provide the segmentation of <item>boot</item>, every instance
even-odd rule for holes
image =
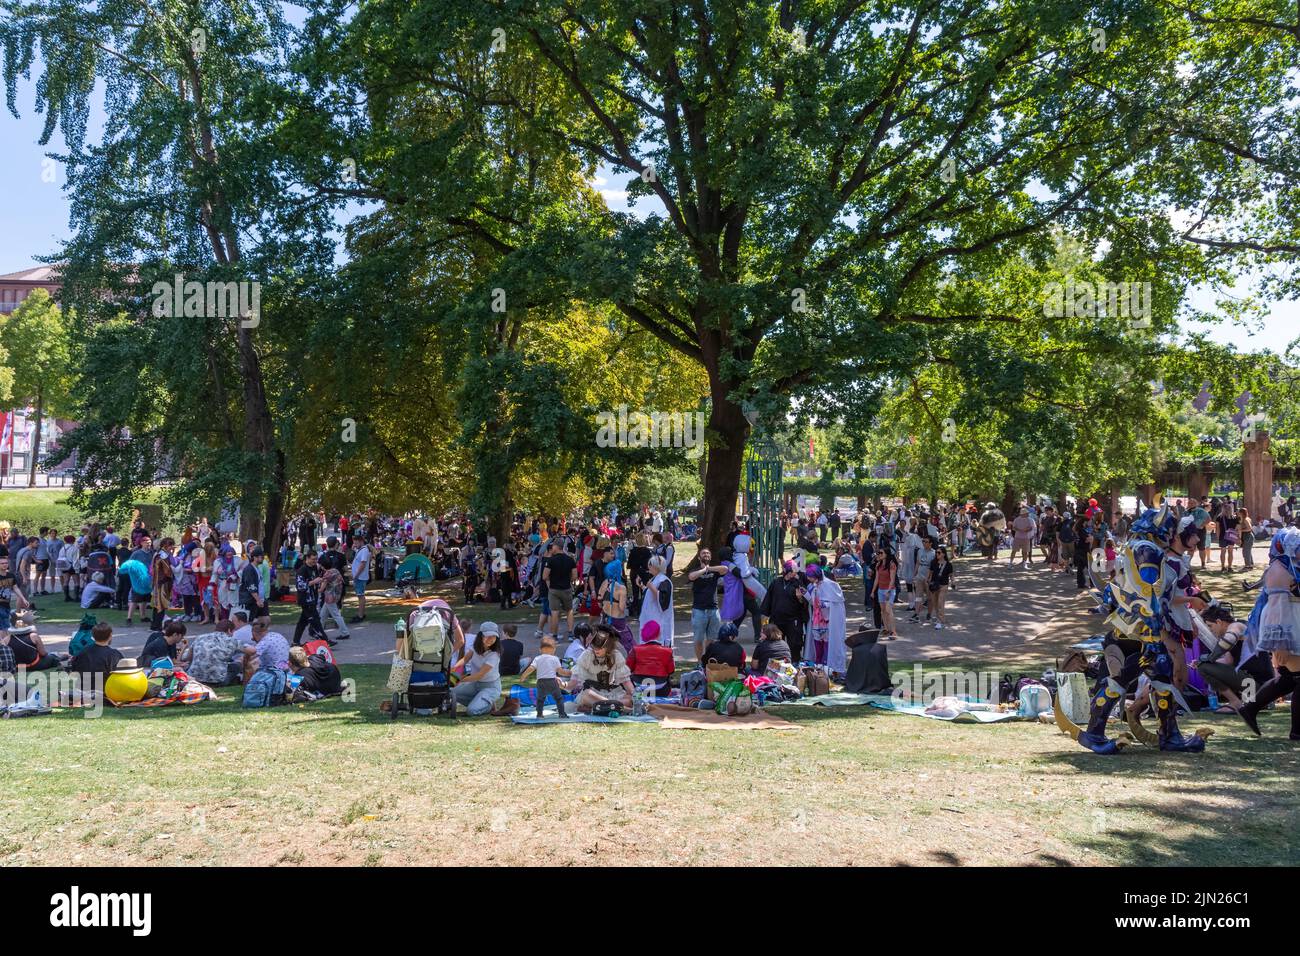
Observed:
[[[1080,732],[1076,739],[1079,744],[1097,754],[1108,755],[1117,753],[1121,747],[1115,741],[1107,738],[1105,732],[1107,720],[1116,703],[1121,699],[1122,690],[1114,679],[1104,678],[1097,683],[1092,692],[1089,721],[1086,729]]]
[[[1296,687],[1296,675],[1284,668],[1279,668],[1277,676],[1265,683],[1257,692],[1254,700],[1244,704],[1238,713],[1256,735],[1262,736],[1257,720],[1257,715],[1272,702],[1294,691]],[[1297,729],[1295,705],[1293,700],[1292,725],[1292,736],[1294,740]]]
[[[1153,687],[1152,692],[1160,727],[1158,736],[1160,750],[1196,753],[1203,752],[1205,745],[1205,738],[1199,734],[1188,737],[1181,734],[1176,720],[1177,703],[1172,692],[1168,690],[1161,690]]]

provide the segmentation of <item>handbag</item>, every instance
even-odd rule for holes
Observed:
[[[408,691],[413,668],[413,661],[395,656],[390,665],[390,672],[387,682],[387,688],[391,693],[403,694]]]

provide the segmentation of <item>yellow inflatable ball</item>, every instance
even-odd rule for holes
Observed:
[[[105,683],[104,694],[113,703],[119,704],[136,702],[144,698],[148,687],[148,678],[143,668],[137,667],[115,671],[110,674]]]

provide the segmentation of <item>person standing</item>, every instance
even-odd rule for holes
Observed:
[[[1013,543],[1009,565],[1015,564],[1017,555],[1021,555],[1021,567],[1032,567],[1032,554],[1033,542],[1037,527],[1027,507],[1021,506],[1017,517],[1012,521]]]
[[[354,624],[364,622],[366,618],[366,587],[371,575],[372,560],[370,547],[366,538],[361,536],[351,563],[351,576],[358,603],[358,612],[348,623]]]
[[[248,611],[251,620],[269,616],[268,606],[261,593],[261,575],[258,567],[265,559],[264,549],[255,546],[250,552],[250,556],[239,571],[238,586],[238,597],[239,605]]]
[[[717,593],[721,576],[727,574],[729,570],[725,565],[711,565],[712,555],[708,548],[702,548],[699,552],[699,567],[687,574],[692,586],[692,629],[696,659],[700,660],[706,647],[717,638],[721,620],[718,609]]]
[[[928,585],[931,606],[935,619],[934,629],[943,629],[946,625],[945,609],[947,593],[952,584],[953,568],[946,548],[941,547],[936,550],[935,558],[930,570]]]
[[[314,550],[308,550],[296,572],[296,585],[297,597],[300,613],[295,629],[293,640],[294,646],[301,646],[303,629],[307,629],[311,640],[327,639],[320,618],[319,608],[322,601],[322,590],[327,585],[318,563],[318,558]],[[328,641],[331,645],[336,642]]]
[[[674,591],[671,579],[666,574],[666,560],[661,556],[656,555],[649,561],[649,571],[652,576],[648,583],[641,611],[640,623],[643,627],[650,620],[658,623],[660,634],[660,643],[669,650],[673,650],[674,634]]]
[[[1249,510],[1244,507],[1239,511],[1240,519],[1238,529],[1241,552],[1245,568],[1254,569],[1253,549],[1254,541],[1254,525]]]
[[[807,616],[807,601],[804,581],[794,560],[785,560],[782,569],[782,576],[770,585],[763,599],[762,612],[780,631],[789,647],[793,660],[797,662],[803,658],[805,638],[804,621]]]

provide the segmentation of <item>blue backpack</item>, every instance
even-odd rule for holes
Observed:
[[[286,687],[286,673],[278,669],[264,668],[258,670],[245,685],[242,702],[243,708],[257,708],[268,707],[282,703]]]

